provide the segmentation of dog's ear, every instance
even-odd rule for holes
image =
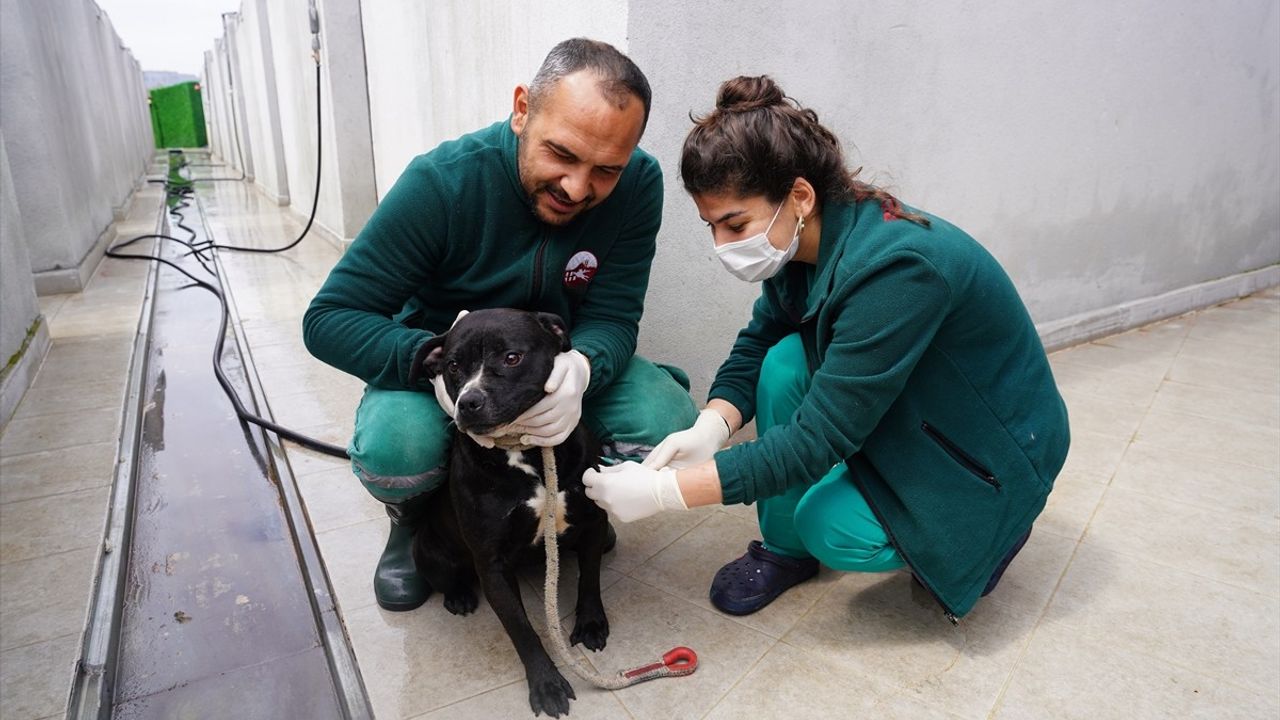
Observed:
[[[561,317],[553,313],[539,312],[537,318],[540,324],[549,332],[558,338],[560,345],[560,352],[564,352],[569,351],[572,347],[571,342],[567,328]]]
[[[448,332],[435,336],[425,341],[415,354],[413,364],[410,370],[409,382],[410,386],[415,385],[418,379],[425,378],[431,379],[443,371],[444,359],[444,345],[447,339]]]

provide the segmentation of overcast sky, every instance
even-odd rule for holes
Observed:
[[[221,13],[238,11],[241,0],[96,0],[97,4],[106,12],[124,45],[130,48],[144,71],[171,71],[199,75],[203,65],[203,52],[213,48],[214,39],[222,34]]]

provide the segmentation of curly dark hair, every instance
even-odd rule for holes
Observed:
[[[683,144],[680,172],[685,190],[694,195],[712,192],[733,192],[740,196],[763,195],[773,204],[782,201],[797,178],[804,177],[814,188],[822,202],[841,201],[858,203],[870,200],[878,202],[886,214],[929,227],[928,217],[907,211],[891,193],[856,179],[862,168],[847,169],[839,141],[831,131],[819,123],[817,113],[785,95],[771,77],[763,76],[740,76],[723,82],[718,91],[715,110],[702,117],[691,117],[694,125]]]

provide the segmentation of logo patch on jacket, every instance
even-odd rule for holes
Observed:
[[[598,268],[598,260],[595,255],[587,251],[579,251],[570,258],[565,268],[564,275],[564,286],[571,288],[583,288],[589,283],[596,273]]]

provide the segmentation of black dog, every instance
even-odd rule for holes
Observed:
[[[476,578],[514,645],[525,668],[532,710],[556,717],[567,713],[575,692],[555,666],[529,622],[517,583],[516,568],[531,555],[543,553],[541,525],[546,501],[540,447],[525,451],[484,448],[465,433],[484,435],[508,423],[545,396],[544,387],[556,355],[571,348],[564,322],[557,315],[502,309],[474,311],[460,319],[451,330],[428,341],[422,366],[428,376],[442,375],[456,413],[447,492],[435,492],[428,506],[426,520],[415,537],[414,561],[432,587],[444,593],[444,605],[452,614],[469,614],[478,606],[473,587]],[[581,423],[555,451],[561,499],[556,518],[560,547],[577,551],[579,570],[576,622],[569,641],[596,651],[605,648],[609,627],[600,596],[600,567],[608,530],[607,514],[585,495],[581,477],[585,468],[597,466],[601,448]]]

